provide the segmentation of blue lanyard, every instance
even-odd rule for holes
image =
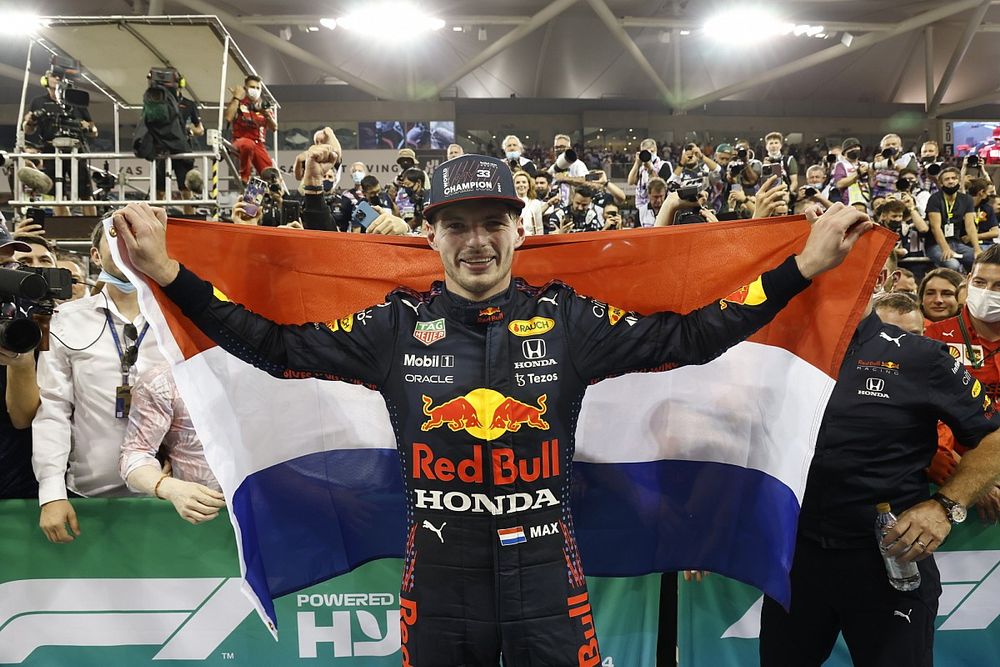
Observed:
[[[120,342],[112,317],[109,311],[105,310],[106,317],[122,366],[122,370],[123,374],[127,372],[131,365],[127,369],[125,366],[125,354]],[[134,348],[138,350],[149,328],[149,324],[147,322],[137,339]]]

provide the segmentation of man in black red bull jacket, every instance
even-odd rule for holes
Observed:
[[[558,281],[537,288],[511,276],[512,254],[524,239],[511,172],[500,159],[466,154],[441,164],[434,173],[425,229],[429,243],[441,256],[446,278],[423,293],[398,288],[381,304],[336,321],[295,326],[278,325],[214,295],[212,286],[167,256],[164,225],[146,204],[132,204],[115,214],[114,223],[137,269],[156,281],[204,332],[229,352],[278,377],[322,377],[364,383],[383,393],[396,435],[407,495],[408,529],[400,603],[403,665],[481,665],[534,666],[599,665],[601,661],[568,499],[575,430],[584,390],[596,380],[628,372],[705,363],[762,327],[817,274],[837,265],[871,224],[864,215],[839,204],[815,220],[803,252],[760,276],[750,290],[757,298],[715,302],[684,316],[668,311],[645,317],[591,301]]]

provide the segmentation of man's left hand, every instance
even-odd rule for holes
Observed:
[[[410,231],[410,227],[404,220],[384,211],[381,207],[373,207],[373,209],[381,214],[367,227],[366,233],[372,234],[395,235],[407,235]]]
[[[799,269],[805,279],[811,279],[822,272],[832,269],[841,263],[860,237],[874,227],[868,216],[854,208],[838,202],[820,216],[815,209],[806,209],[806,216],[812,227],[804,249],[795,259]]]
[[[908,562],[922,559],[934,552],[942,543],[951,531],[951,525],[942,506],[937,501],[927,500],[902,513],[898,518],[896,524],[886,535],[882,542],[890,556],[896,557],[899,562]]]
[[[1000,483],[993,485],[989,491],[981,498],[976,503],[976,505],[980,519],[985,523],[997,523],[1000,519]]]

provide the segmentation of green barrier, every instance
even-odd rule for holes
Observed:
[[[957,525],[935,557],[941,574],[943,592],[940,599],[935,642],[935,667],[983,667],[1000,665],[1000,569],[1000,527],[983,525],[973,514],[966,524]],[[756,589],[722,577],[710,576],[700,584],[679,582],[678,663],[683,666],[758,665],[759,610],[762,598]],[[849,667],[852,663],[842,637],[825,665],[829,667]]]
[[[73,500],[82,533],[72,544],[49,544],[38,528],[38,503],[27,501],[0,501],[0,664],[39,666],[63,665],[105,667],[146,665],[169,659],[171,665],[284,665],[318,662],[346,667],[396,667],[400,664],[398,595],[401,561],[382,560],[369,563],[356,571],[276,600],[280,641],[275,642],[242,593],[233,532],[226,515],[196,527],[181,520],[169,504],[151,499]],[[626,579],[588,578],[605,667],[627,667],[655,665],[659,595],[659,575]]]

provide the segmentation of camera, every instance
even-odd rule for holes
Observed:
[[[899,178],[896,182],[896,187],[897,191],[902,192],[909,192],[913,184],[911,180],[907,178]]]
[[[79,62],[74,59],[53,55],[48,75],[59,79],[54,91],[55,101],[55,109],[50,105],[32,113],[33,120],[46,128],[43,139],[50,140],[53,146],[59,148],[73,148],[86,144],[85,134],[75,110],[89,106],[90,97],[88,92],[73,88],[73,82],[81,72]]]
[[[890,147],[883,149],[880,153],[882,157],[887,159],[895,157],[896,153],[896,149]]]
[[[826,155],[826,162],[831,165],[836,163],[838,159],[838,155],[831,153],[830,153]]]
[[[804,188],[804,196],[808,198],[809,197],[813,197],[818,194],[818,190],[814,187],[809,186]]]
[[[734,160],[729,163],[728,167],[730,176],[734,178],[738,177],[746,167],[746,162],[738,160]]]
[[[977,154],[971,154],[966,157],[966,165],[970,167],[979,167],[980,163],[980,160]]]
[[[749,152],[747,148],[739,148],[737,151],[737,160],[741,162],[746,162],[748,158]]]
[[[943,168],[943,164],[939,162],[934,162],[926,166],[926,171],[929,176],[935,177],[939,175]]]
[[[64,269],[26,267],[22,269],[0,269],[0,347],[16,353],[30,352],[41,344],[43,350],[47,348],[47,323],[53,312],[56,299],[64,300],[72,298],[72,278],[70,272]]]
[[[645,163],[652,161],[652,154],[649,150],[643,149],[639,154],[640,162]]]

